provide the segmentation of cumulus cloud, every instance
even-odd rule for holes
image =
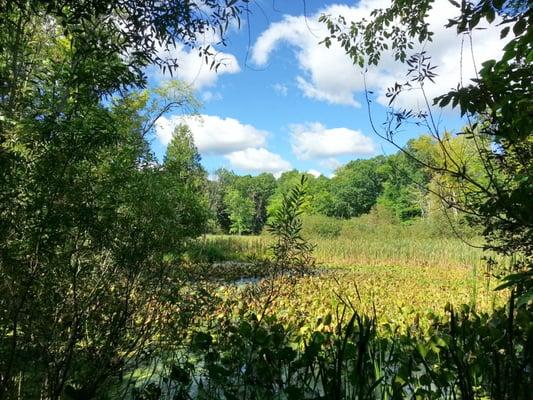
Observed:
[[[171,140],[175,127],[180,124],[186,124],[190,127],[194,141],[201,154],[208,155],[222,155],[228,160],[233,168],[251,172],[270,172],[277,176],[284,172],[292,169],[291,163],[277,154],[265,149],[268,132],[258,129],[251,125],[243,123],[233,118],[223,118],[211,115],[201,115],[199,116],[179,116],[163,117],[159,119],[156,125],[156,136],[162,144],[167,145]]]
[[[233,152],[223,156],[228,159],[233,167],[244,170],[256,172],[270,172],[276,174],[293,169],[291,163],[283,159],[279,154],[273,153],[264,148],[249,148],[242,150]]]
[[[322,166],[326,168],[331,170],[335,170],[341,166],[342,164],[341,162],[334,158],[327,158],[329,159],[320,160],[319,163]]]
[[[312,175],[317,178],[322,175],[322,173],[314,169],[310,169],[306,172],[311,175]]]
[[[281,21],[271,24],[269,28],[259,36],[252,49],[252,61],[262,67],[268,62],[272,52],[282,43],[287,43],[295,48],[298,65],[304,76],[298,76],[296,81],[297,85],[307,97],[315,98],[332,103],[358,106],[352,92],[360,86],[356,79],[358,74],[340,48],[336,47],[329,50],[317,43],[327,34],[324,26],[317,22],[320,13],[307,19],[303,16],[285,16]],[[335,6],[338,11],[351,11],[350,7]]]
[[[306,97],[335,104],[342,104],[356,107],[360,105],[354,96],[365,89],[362,72],[355,67],[337,43],[333,43],[330,49],[318,43],[328,34],[324,24],[318,23],[319,15],[326,14],[333,16],[342,15],[349,21],[369,17],[370,11],[376,8],[385,7],[390,3],[385,0],[362,0],[354,6],[340,5],[328,6],[312,16],[284,16],[282,20],[271,24],[257,39],[252,48],[252,61],[259,66],[265,66],[273,56],[273,52],[284,43],[294,49],[300,72],[295,78],[298,87]],[[497,57],[503,44],[499,41],[499,28],[491,26],[487,29],[474,32],[473,51],[479,58],[475,64],[470,57],[470,50],[454,30],[445,28],[448,19],[456,16],[459,11],[446,0],[436,0],[428,19],[431,29],[435,32],[433,41],[413,51],[426,50],[433,58],[433,64],[438,66],[436,84],[428,84],[426,88],[428,97],[432,98],[456,86],[460,69],[465,82],[475,76],[475,65],[479,66],[483,60]],[[379,67],[370,69],[366,74],[367,87],[375,91],[381,104],[387,104],[389,99],[385,97],[386,89],[396,82],[405,80],[405,67],[396,62],[390,53],[384,53]],[[415,107],[423,104],[419,91],[411,91],[398,99],[398,105]]]
[[[196,117],[173,116],[169,117],[163,117],[158,120],[156,127],[156,136],[162,144],[166,145],[170,142],[175,127],[181,123],[187,124],[191,129],[195,143],[201,154],[225,154],[245,149],[261,147],[265,146],[268,133],[258,129],[251,125],[242,123],[236,119],[232,118],[221,118],[217,116],[207,115],[201,115]]]
[[[211,46],[213,55],[207,64],[205,58],[199,56],[198,50],[190,49],[179,43],[169,49],[159,48],[158,55],[163,59],[170,60],[177,63],[178,67],[173,72],[172,77],[169,72],[164,73],[161,69],[153,67],[149,67],[149,73],[155,80],[160,82],[169,79],[176,78],[184,81],[190,85],[195,89],[200,90],[205,88],[214,86],[219,76],[225,74],[234,74],[240,72],[240,67],[236,58],[233,54],[222,52],[217,52],[216,46],[220,41],[220,37],[212,31],[207,31],[204,36],[200,44],[203,47]],[[211,62],[219,67],[216,69],[211,67]]]
[[[291,126],[291,143],[292,149],[297,158],[304,160],[326,158],[341,155],[372,155],[375,151],[374,145],[371,139],[363,134],[359,131],[345,128],[335,128],[329,129],[318,122],[306,124],[296,124]]]

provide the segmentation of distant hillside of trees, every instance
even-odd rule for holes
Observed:
[[[317,177],[297,170],[285,172],[277,179],[270,173],[262,173],[256,176],[246,175],[240,176],[226,169],[217,170],[214,179],[206,182],[211,215],[210,231],[234,234],[259,234],[267,223],[268,217],[280,204],[287,191],[299,182],[302,174],[307,176],[307,196],[304,208],[306,214],[348,219],[366,214],[377,208],[386,212],[398,223],[408,223],[414,219],[438,216],[460,224],[466,223],[466,216],[456,209],[450,210],[442,199],[458,202],[457,197],[465,194],[464,189],[458,190],[461,183],[439,173],[433,166],[446,163],[440,157],[439,143],[426,134],[410,141],[403,150],[387,156],[381,155],[372,158],[353,160],[337,169],[331,178],[321,175]],[[444,142],[448,149],[470,169],[483,171],[474,143],[463,136],[458,137],[449,135]],[[425,166],[418,161],[423,159],[431,168]]]

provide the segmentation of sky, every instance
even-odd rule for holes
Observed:
[[[172,49],[169,56],[178,59],[180,66],[172,78],[153,66],[147,70],[150,86],[155,87],[170,79],[181,79],[193,88],[196,96],[203,104],[197,116],[167,115],[159,120],[151,146],[161,160],[176,124],[185,122],[190,126],[204,166],[210,175],[221,166],[242,175],[270,172],[277,176],[292,169],[331,176],[338,167],[353,159],[393,153],[395,148],[380,138],[372,131],[365,95],[362,70],[355,66],[337,45],[327,48],[319,43],[327,34],[325,26],[317,21],[321,14],[342,15],[348,20],[369,16],[371,9],[386,6],[388,0],[363,0],[355,2],[256,0],[250,4],[250,13],[242,19],[240,28],[234,25],[226,36],[227,46],[216,46],[219,38],[212,34],[206,35],[204,42],[215,46],[220,67],[216,73],[193,51],[180,47]],[[493,26],[474,32],[471,49],[468,38],[456,36],[456,32],[443,26],[459,12],[448,0],[437,0],[429,16],[430,27],[435,32],[433,41],[421,44],[413,52],[425,50],[431,56],[438,75],[434,83],[426,86],[427,96],[432,98],[457,86],[460,78],[467,84],[484,60],[498,57],[503,46],[499,38],[499,29]],[[396,82],[405,80],[405,66],[396,62],[386,53],[380,66],[368,70],[365,75],[368,89],[373,91],[372,116],[378,124],[384,120],[388,100],[385,96],[386,89]],[[435,110],[440,130],[458,130],[462,124],[456,110]],[[398,98],[393,106],[418,110],[425,109],[420,93],[413,90]],[[424,132],[422,128],[411,127],[402,131],[397,140],[400,145]]]

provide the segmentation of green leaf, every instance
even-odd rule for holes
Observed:
[[[532,290],[521,295],[517,298],[516,305],[517,307],[521,307],[526,305],[533,301],[533,294]]]
[[[193,335],[192,342],[192,347],[198,350],[208,350],[212,343],[212,338],[210,334],[203,332],[198,331]]]
[[[527,26],[527,23],[525,17],[522,17],[517,21],[513,27],[513,33],[517,36],[521,35],[525,30]]]
[[[426,356],[428,352],[428,348],[423,344],[419,342],[419,343],[416,344],[416,348],[418,352],[422,357],[422,358],[426,358]]]
[[[243,337],[248,339],[251,338],[252,332],[252,328],[250,324],[246,321],[242,321],[239,327],[239,332]]]

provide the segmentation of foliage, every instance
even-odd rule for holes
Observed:
[[[293,272],[304,273],[309,268],[313,267],[313,259],[312,257],[313,245],[303,238],[301,234],[302,230],[302,222],[301,217],[306,198],[306,186],[307,178],[303,174],[300,179],[300,183],[292,188],[288,193],[284,194],[280,206],[273,213],[270,217],[270,222],[268,226],[268,231],[273,235],[275,240],[272,246],[274,265],[283,272]]]
[[[231,222],[230,233],[236,233],[240,235],[251,231],[253,219],[254,207],[252,200],[247,197],[243,197],[238,190],[233,189],[226,193],[224,199],[227,209],[229,218]]]
[[[15,118],[13,113],[25,100],[26,92],[25,82],[29,82],[39,70],[49,68],[46,64],[40,66],[38,54],[46,47],[33,40],[33,32],[45,30],[55,31],[73,44],[73,66],[76,70],[72,81],[73,87],[80,86],[92,91],[98,96],[112,94],[117,90],[147,83],[144,68],[149,65],[158,65],[164,70],[172,71],[179,67],[178,60],[167,57],[161,52],[179,44],[198,49],[201,55],[211,60],[211,67],[215,68],[221,63],[213,57],[213,50],[208,46],[202,46],[206,31],[220,35],[220,41],[224,43],[224,35],[231,21],[238,20],[245,2],[235,1],[222,3],[214,0],[195,2],[173,0],[162,6],[157,1],[115,0],[80,1],[67,3],[55,0],[30,2],[26,1],[5,1],[1,3],[1,21],[0,47],[2,55],[2,81],[15,83],[2,88],[1,98],[18,107],[2,109],[2,115],[8,119]],[[86,63],[98,59],[98,63]]]
[[[420,216],[428,217],[429,212],[429,208],[427,204],[428,194],[428,187],[431,176],[429,170],[409,157],[403,152],[400,152],[387,158],[383,170],[387,177],[385,181],[383,191],[377,202],[392,210],[396,216],[401,221],[407,221]],[[410,140],[406,146],[406,151],[415,153],[419,158],[431,160],[435,151],[435,142],[428,136],[422,136],[418,138]]]
[[[302,215],[302,236],[315,244],[314,255],[320,264],[331,265],[355,265],[386,266],[395,265],[417,267],[428,265],[439,267],[457,267],[485,269],[487,257],[491,257],[499,263],[504,263],[505,257],[482,250],[483,238],[479,236],[479,232],[468,227],[455,225],[455,229],[460,228],[461,239],[450,233],[448,219],[441,214],[414,221],[409,224],[398,223],[394,215],[386,209],[378,207],[372,213],[354,219],[344,220],[318,215]],[[207,235],[205,247],[218,248],[218,253],[226,255],[231,259],[245,261],[251,257],[263,258],[273,240],[268,234],[236,238],[219,235]],[[216,261],[228,259],[225,255]]]
[[[200,163],[201,158],[194,143],[191,131],[186,125],[178,125],[175,130],[172,138],[167,148],[163,164],[159,173],[160,177],[163,181],[164,190],[170,191],[169,197],[175,199],[173,214],[178,218],[169,229],[178,237],[195,237],[205,232],[209,212],[205,191],[207,175]],[[182,250],[182,246],[176,246],[173,250],[178,252]]]
[[[303,217],[303,232],[304,236],[313,240],[324,238],[327,239],[334,239],[339,237],[341,233],[343,225],[340,221],[334,218],[328,217],[321,215],[311,215]]]
[[[331,181],[331,191],[333,195],[333,203],[331,212],[333,216],[345,218],[355,217],[369,212],[372,207],[381,193],[384,179],[381,168],[384,161],[383,157],[379,156],[368,160],[357,160],[351,161],[337,170],[335,176]]]
[[[211,317],[192,332],[188,348],[190,352],[170,365],[169,372],[162,379],[169,391],[167,396],[186,395],[193,389],[200,398],[338,398],[402,398],[411,393],[426,398],[471,398],[489,395],[493,398],[506,398],[511,394],[523,398],[529,384],[528,375],[523,373],[530,367],[530,356],[526,347],[531,338],[528,328],[530,317],[523,309],[517,316],[521,323],[515,327],[513,344],[509,344],[505,331],[514,315],[512,304],[508,315],[503,309],[490,316],[482,312],[505,300],[489,290],[472,291],[480,282],[463,268],[388,268],[377,270],[373,268],[350,268],[322,271],[317,275],[304,275],[295,280],[287,280],[283,274],[268,274],[265,280],[243,287],[227,284],[214,291],[220,299]],[[286,195],[271,228],[274,235],[274,263],[298,264],[300,257],[298,242],[306,243],[300,235],[303,223],[299,220],[305,195],[305,175],[299,184]],[[459,318],[450,303],[442,313],[442,305],[448,301],[458,305],[467,299],[472,306],[463,306]],[[518,351],[512,356],[501,357],[502,346],[494,343],[505,343]],[[387,295],[393,287],[403,289],[393,297]],[[517,379],[514,386],[508,384],[510,377]],[[371,311],[373,318],[360,316]],[[484,357],[471,357],[479,351]],[[355,306],[349,298],[358,298]],[[450,285],[443,291],[442,284]],[[157,386],[146,386],[151,391]]]
[[[284,198],[289,191],[300,183],[302,176],[306,175],[306,187],[305,189],[306,193],[302,203],[302,212],[311,212],[311,201],[312,199],[309,193],[310,183],[315,178],[311,175],[302,173],[295,169],[294,170],[283,172],[276,182],[276,188],[270,199],[267,209],[267,214],[270,216],[279,211]]]
[[[425,398],[525,398],[529,395],[531,362],[531,141],[530,94],[531,12],[527,3],[464,2],[460,17],[450,22],[461,34],[475,28],[482,17],[492,22],[497,12],[503,19],[502,36],[514,32],[502,59],[484,64],[479,80],[435,100],[440,107],[450,103],[475,120],[459,138],[432,131],[434,141],[425,138],[410,143],[399,155],[350,162],[333,179],[301,177],[297,170],[283,174],[277,182],[272,175],[238,177],[227,171],[218,172],[218,181],[208,183],[188,127],[178,126],[161,166],[149,150],[148,140],[159,117],[172,110],[193,111],[198,105],[187,88],[175,82],[153,91],[137,91],[147,83],[143,70],[153,64],[172,71],[178,64],[162,55],[175,45],[194,47],[209,60],[212,51],[199,43],[207,32],[222,38],[231,21],[238,19],[245,1],[160,2],[131,0],[60,2],[0,1],[0,298],[0,398],[84,399],[129,396],[140,399],[168,397],[287,398],[398,398],[409,395]],[[432,203],[431,193],[485,225],[490,247],[503,254],[516,253],[509,263],[516,273],[506,276],[497,295],[487,289],[478,274],[459,267],[477,262],[479,251],[457,246],[457,240],[433,242],[420,235],[422,224],[378,226],[375,216],[385,208],[404,219],[426,212]],[[420,40],[431,37],[423,18],[431,1],[397,0],[390,9],[374,12],[375,20],[354,25],[350,33],[338,36],[357,64],[363,62],[361,50],[376,64],[387,39],[409,66],[410,83],[436,77],[426,54],[405,57],[413,34]],[[270,241],[248,246],[271,258],[245,263],[215,264],[213,260],[232,257],[215,246],[196,253],[194,238],[205,231],[208,201],[222,230],[258,233],[266,222],[267,205],[271,205]],[[372,211],[358,220],[337,221],[320,216],[326,224],[309,232],[340,237],[319,239],[318,258],[329,263],[367,263],[373,266],[316,271],[303,215],[325,214],[348,217]],[[390,113],[389,127],[413,117],[408,111]],[[227,282],[240,276],[268,278],[251,284]],[[511,293],[507,309],[500,307],[490,316],[484,312],[502,304],[507,288]],[[441,305],[448,300],[456,306],[468,302],[459,314]],[[394,26],[397,18],[407,24],[407,34]],[[396,166],[407,171],[408,180],[393,171]],[[138,370],[149,367],[153,373],[139,377]],[[421,187],[412,199],[413,180]],[[405,84],[390,92],[391,101]],[[361,32],[364,40],[350,47]],[[348,298],[358,298],[357,307]]]
[[[215,173],[215,178],[208,182],[208,195],[210,207],[215,227],[225,233],[229,232],[231,224],[226,204],[225,205],[224,197],[236,178],[235,174],[225,169],[218,169]]]
[[[255,234],[260,233],[267,221],[267,207],[270,199],[273,194],[276,187],[276,181],[272,174],[266,173],[262,173],[253,177],[248,175],[237,178],[235,185],[237,186],[243,195],[248,196],[254,204],[254,211],[251,232]]]
[[[100,396],[115,379],[148,357],[152,337],[162,337],[167,325],[182,323],[178,314],[168,319],[168,310],[186,306],[187,301],[176,294],[182,277],[178,268],[169,268],[169,253],[182,251],[185,242],[202,231],[205,210],[198,190],[201,174],[191,173],[170,150],[165,167],[159,166],[149,150],[148,139],[158,118],[166,112],[195,109],[196,103],[185,86],[173,83],[152,91],[137,91],[145,83],[144,68],[156,60],[159,48],[181,42],[193,46],[209,26],[234,17],[223,10],[237,10],[238,6],[203,2],[220,15],[210,15],[196,3],[174,2],[175,7],[162,7],[156,2],[121,1],[61,2],[0,1],[0,33],[0,211],[0,398],[59,398],[67,395],[82,399]]]
[[[263,173],[256,176],[247,175],[243,176],[238,176],[231,172],[223,169],[219,169],[216,174],[216,179],[210,182],[209,193],[211,208],[218,226],[223,232],[229,232],[231,228],[230,213],[230,208],[235,211],[236,203],[229,203],[232,197],[227,197],[230,192],[238,192],[244,202],[248,204],[248,209],[251,202],[253,210],[247,226],[243,231],[257,234],[261,232],[267,220],[267,206],[276,187],[276,181],[272,174],[267,173]],[[234,233],[239,231],[233,229]]]
[[[414,310],[410,316],[379,323],[376,317],[364,317],[347,298],[337,296],[337,303],[328,313],[326,305],[313,314],[319,316],[307,321],[298,314],[315,309],[307,305],[297,310],[277,302],[272,315],[260,319],[245,291],[239,300],[231,295],[220,306],[207,329],[196,329],[192,335],[190,360],[199,356],[200,362],[194,364],[186,359],[175,365],[174,369],[182,372],[173,379],[177,391],[195,381],[201,398],[322,398],[343,399],[404,398],[411,395],[435,399],[474,398],[527,398],[531,378],[526,372],[531,366],[531,356],[529,347],[531,315],[522,309],[516,314],[517,322],[511,339],[507,330],[513,312],[501,308],[491,315],[462,305],[457,312],[450,304],[443,313],[422,315]],[[306,295],[321,304],[321,296],[308,281]],[[292,300],[301,299],[302,293],[293,293]],[[286,310],[293,313],[288,320]]]
[[[156,322],[159,308],[168,294],[167,280],[171,275],[164,258],[165,253],[179,249],[185,239],[196,233],[200,222],[195,193],[185,191],[183,182],[154,166],[141,132],[141,122],[137,117],[137,102],[119,100],[111,108],[85,107],[82,114],[74,113],[65,121],[38,121],[19,128],[12,142],[17,161],[5,174],[10,180],[10,187],[2,186],[2,192],[12,195],[2,203],[2,226],[5,233],[1,243],[2,304],[0,346],[3,396],[8,395],[15,376],[28,391],[24,394],[31,397],[42,390],[48,397],[58,397],[65,389],[94,396],[129,363],[139,362],[145,342],[161,327]]]
[[[452,200],[456,203],[467,199],[472,186],[456,178],[435,173],[430,166],[441,168],[449,164],[449,160],[440,154],[441,145],[445,146],[447,152],[465,164],[480,181],[484,179],[482,159],[477,155],[475,142],[465,137],[446,136],[446,140],[440,143],[427,134],[410,140],[402,151],[389,155],[351,161],[337,170],[335,176],[331,178],[306,174],[306,195],[301,207],[305,215],[330,216],[347,219],[367,214],[377,207],[391,211],[400,222],[413,223],[420,218],[435,222],[441,231],[462,232],[467,224],[465,212],[455,209],[449,212],[449,204]],[[296,170],[285,172],[276,180],[272,174],[263,173],[257,176],[238,176],[228,170],[218,170],[216,180],[209,183],[209,195],[212,211],[219,229],[211,231],[229,233],[231,226],[227,192],[238,191],[244,202],[252,201],[255,209],[250,225],[242,231],[259,234],[267,222],[267,213],[272,215],[280,208],[283,197],[299,180],[302,174]],[[339,231],[336,227],[330,226],[330,232]],[[449,199],[444,203],[441,198]],[[338,221],[331,224],[342,224]]]

